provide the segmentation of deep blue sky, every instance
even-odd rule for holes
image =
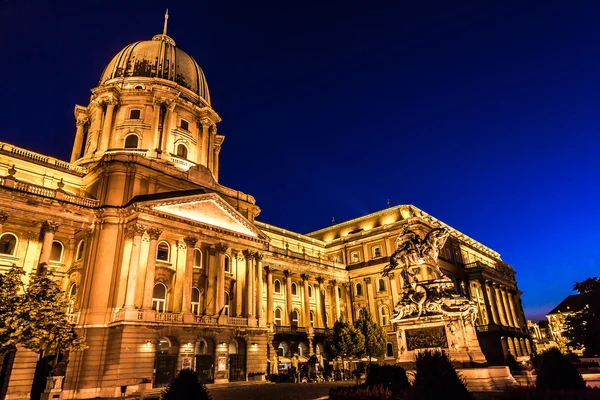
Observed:
[[[570,293],[573,282],[597,275],[600,263],[598,189],[600,166],[598,131],[600,127],[600,1],[391,1],[175,1],[61,2],[2,0],[0,4],[0,140],[68,160],[75,131],[73,108],[76,103],[87,105],[90,93],[111,56],[132,41],[148,39],[162,30],[164,8],[170,7],[169,35],[199,62],[207,77],[214,107],[223,119],[219,130],[227,137],[221,155],[221,183],[254,195],[262,209],[260,220],[302,233],[328,225],[334,216],[337,222],[384,208],[388,199],[394,204],[414,204],[495,250],[515,268],[527,315],[536,321]]]

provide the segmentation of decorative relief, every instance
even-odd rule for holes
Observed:
[[[147,228],[147,233],[149,236],[151,241],[152,240],[158,240],[163,230],[159,228],[150,228],[148,230]]]
[[[254,257],[256,260],[257,261],[261,261],[263,259],[264,255],[264,253],[260,252],[254,252]]]
[[[48,221],[44,221],[42,225],[42,230],[47,231],[54,233],[58,230],[61,224],[58,222],[57,222],[49,220]]]
[[[405,331],[406,342],[408,351],[429,348],[448,348],[448,343],[444,327],[439,325],[438,327],[411,329]]]
[[[302,275],[301,273],[301,277],[302,281],[308,281],[310,277],[307,273],[303,273]]]
[[[325,282],[325,278],[321,276],[318,276],[316,279],[319,284],[323,284]]]
[[[288,269],[284,270],[283,272],[286,278],[291,277],[292,275],[292,271]]]
[[[146,230],[146,226],[138,223],[137,223],[130,225],[126,228],[125,233],[127,238],[132,238],[135,236],[139,236],[143,235]]]
[[[183,239],[184,242],[188,248],[193,248],[196,244],[198,240],[198,238],[190,236],[188,236]]]
[[[7,212],[1,211],[0,212],[0,224],[4,224],[8,218],[9,214]]]
[[[371,278],[369,277],[365,277],[364,280],[365,283],[367,284],[371,284]]]
[[[214,245],[215,250],[219,253],[224,253],[226,252],[228,248],[227,244],[223,243],[218,243]]]

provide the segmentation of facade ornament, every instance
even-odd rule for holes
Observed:
[[[337,280],[333,279],[329,281],[330,285],[333,285],[331,286],[336,287],[338,284]]]
[[[217,255],[217,251],[215,247],[213,246],[209,246],[207,250],[209,255],[211,256],[215,256]]]
[[[394,279],[395,275],[395,273],[393,272],[389,272],[387,276],[388,276],[389,279]]]
[[[254,257],[252,251],[245,249],[247,250],[243,250],[242,253],[243,255],[247,260]]]
[[[260,252],[254,252],[254,257],[257,262],[262,260],[264,256],[264,253]]]
[[[349,289],[350,287],[350,283],[348,282],[343,282],[342,285],[345,289]]]
[[[136,223],[131,225],[126,228],[126,237],[128,238],[132,238],[135,236],[139,236],[143,235],[146,230],[146,226],[142,224]]]
[[[217,128],[216,124],[212,124],[214,125],[211,125],[209,129],[210,129],[210,133],[212,134],[216,134],[217,132]]]
[[[308,281],[310,277],[309,274],[305,273],[301,274],[301,277],[302,281]]]
[[[8,172],[7,170],[9,176],[14,177],[17,171],[16,171],[14,163],[8,170]]]
[[[219,253],[225,253],[228,249],[228,245],[224,243],[218,243],[214,245],[215,250]]]
[[[4,211],[0,211],[0,224],[4,224],[8,218],[9,214],[8,213]]]
[[[189,248],[194,248],[198,240],[198,238],[190,236],[188,236],[183,239],[183,240],[188,249]]]
[[[158,240],[163,231],[161,228],[157,228],[153,227],[147,229],[147,233],[150,238],[150,240]]]
[[[276,271],[275,270],[272,266],[268,266],[268,265],[264,267],[265,272],[268,274],[271,274]]]
[[[364,280],[365,283],[367,284],[371,284],[371,277],[365,277]]]
[[[82,126],[86,124],[89,120],[89,118],[87,117],[78,117],[76,120],[76,126]]]
[[[88,227],[90,228],[83,229],[83,231],[82,231],[85,238],[87,239],[91,238],[94,232],[94,228],[92,227]]]
[[[38,239],[38,234],[32,231],[28,231],[26,235],[26,237],[29,241],[30,240]]]
[[[318,276],[316,279],[319,284],[321,284],[325,282],[325,278],[322,276]]]
[[[61,224],[58,222],[47,220],[48,221],[44,221],[42,225],[42,230],[47,231],[54,233],[58,230]]]
[[[288,269],[287,269],[283,271],[285,277],[287,278],[292,276],[292,271]]]

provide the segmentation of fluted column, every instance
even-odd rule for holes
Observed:
[[[209,134],[210,121],[205,119],[200,121],[202,131],[201,138],[201,150],[199,151],[200,159],[200,163],[208,168]]]
[[[351,286],[349,282],[345,282],[344,281],[343,286],[345,290],[346,308],[346,322],[351,323],[349,324],[353,323],[354,317],[352,311],[351,290]]]
[[[340,318],[340,311],[341,313],[340,306],[340,302],[339,289],[338,282],[335,280],[331,280],[330,282],[333,287],[335,303],[335,317],[334,322],[339,320]]]
[[[198,240],[196,237],[189,236],[184,238],[184,242],[186,246],[186,261],[184,279],[183,291],[182,308],[182,312],[191,313],[192,288],[193,282],[194,251],[194,248]]]
[[[501,324],[504,326],[508,326],[504,308],[502,304],[501,292],[500,291],[499,285],[495,284],[494,283],[493,287],[495,295],[497,309]]]
[[[503,303],[506,311],[507,317],[507,321],[510,325],[511,326],[516,327],[516,323],[513,319],[513,315],[511,311],[506,290],[506,288],[502,288],[502,293]]]
[[[153,113],[152,138],[152,145],[151,149],[156,151],[160,150],[160,127],[161,107],[164,101],[158,98],[153,98]]]
[[[247,317],[254,317],[253,302],[253,295],[254,267],[253,269],[254,256],[253,252],[244,249],[243,254],[246,260],[246,313]]]
[[[133,244],[131,250],[131,255],[129,264],[126,295],[125,300],[125,308],[135,308],[135,295],[139,262],[142,236],[146,229],[145,225],[135,224],[127,228],[126,234],[128,238],[132,238]]]
[[[98,144],[102,119],[103,109],[102,102],[98,99],[94,99],[91,104],[95,107],[88,134],[85,154],[92,155],[96,151]]]
[[[326,308],[326,290],[324,285],[325,279],[320,276],[316,278],[319,285],[319,312],[321,319],[322,326],[326,328],[327,327]]]
[[[88,122],[88,118],[80,117],[76,121],[76,131],[74,143],[70,161],[72,163],[78,159],[79,159],[82,151],[85,124]]]
[[[256,283],[256,315],[258,319],[263,318],[264,315],[263,310],[262,302],[263,284],[263,266],[262,264],[263,254],[259,252],[255,252],[256,268],[256,274],[257,278]]]
[[[239,317],[243,315],[243,295],[244,291],[239,278],[241,271],[241,267],[240,265],[243,259],[242,253],[238,252],[233,252],[233,258],[236,263],[236,280],[235,287],[236,299],[235,316]]]
[[[273,298],[273,290],[274,292],[273,283],[273,276],[272,274],[274,270],[269,266],[265,266],[264,269],[266,273],[267,285],[267,324],[272,325],[274,321]]]
[[[292,304],[292,289],[291,287],[292,283],[291,276],[292,274],[290,270],[286,270],[285,269],[284,274],[286,278],[286,304],[287,320],[290,326],[291,326],[291,322]]]
[[[492,314],[492,318],[494,323],[499,325],[501,321],[500,320],[500,315],[498,311],[496,298],[495,297],[495,290],[492,283],[487,281],[486,285],[486,296],[488,296],[491,308]],[[487,289],[490,289],[488,293]]]
[[[220,310],[216,308],[217,298],[216,300],[216,295],[217,271],[218,258],[216,249],[213,247],[209,247],[207,250],[207,254],[208,258],[207,263],[207,284],[206,307],[208,315],[214,315]]]
[[[304,303],[304,311],[305,325],[306,327],[310,327],[310,308],[309,285],[309,281],[308,283],[309,275],[307,274],[302,274],[301,276],[303,285]]]
[[[224,268],[225,260],[225,254],[228,248],[227,244],[219,243],[215,245],[215,249],[218,255],[217,258],[217,285],[216,308],[217,312],[221,312],[224,306],[225,284],[225,272]]]
[[[216,145],[214,149],[214,161],[213,174],[216,180],[218,181],[219,173],[219,157],[221,146],[222,145]]]
[[[519,319],[520,314],[517,312],[518,310],[516,306],[515,299],[516,294],[515,294],[508,290],[508,294],[509,304],[513,318],[515,322],[515,326],[520,328],[524,327],[523,326],[522,322],[520,317]]]
[[[40,256],[39,261],[39,266],[44,266],[48,264],[50,258],[53,240],[54,240],[55,232],[59,229],[60,223],[48,220],[42,224],[43,236],[42,247]]]
[[[102,129],[100,150],[105,151],[108,149],[110,136],[111,136],[111,130],[113,118],[114,108],[118,103],[118,99],[111,97],[106,100],[106,111],[103,125]]]
[[[149,236],[149,250],[146,268],[146,272],[144,286],[143,309],[148,310],[152,308],[152,302],[155,279],[155,273],[157,253],[157,248],[158,240],[162,232],[162,229],[156,228],[149,228],[147,232]]]

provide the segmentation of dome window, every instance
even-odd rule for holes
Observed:
[[[187,131],[189,131],[189,122],[183,119],[181,119],[180,126],[181,129]]]
[[[187,159],[188,155],[188,150],[186,146],[182,144],[179,144],[177,147],[177,156],[181,158]]]
[[[142,90],[145,88],[141,85],[137,85],[133,88],[136,90]]]
[[[132,109],[131,111],[130,109],[129,119],[136,119],[136,120],[141,118],[141,110],[137,109]]]
[[[133,149],[138,148],[139,139],[137,135],[135,134],[130,134],[125,138],[124,147],[124,148],[129,149]]]

